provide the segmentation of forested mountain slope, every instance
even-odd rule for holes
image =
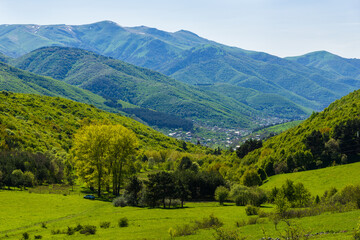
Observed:
[[[40,96],[33,94],[22,94],[5,91],[0,91],[0,149],[5,150],[15,150],[31,152],[44,152],[49,151],[56,152],[67,151],[73,146],[73,135],[80,127],[90,123],[102,122],[106,124],[120,124],[134,131],[140,141],[140,149],[170,149],[184,151],[183,146],[183,142],[166,136],[132,119],[113,113],[109,113],[98,109],[93,106],[57,97]],[[187,144],[187,151],[192,152],[202,152],[201,147]]]
[[[56,47],[51,47],[47,48],[42,48],[25,55],[11,62],[18,67],[38,74],[50,76],[68,83],[90,91],[116,103],[118,99],[138,106],[176,115],[186,118],[194,119],[215,124],[221,124],[229,126],[237,125],[241,127],[251,127],[255,125],[251,122],[257,117],[262,116],[267,116],[266,112],[263,114],[241,102],[235,101],[231,98],[212,91],[202,91],[195,87],[177,81],[159,73],[143,68],[138,67],[115,59],[98,55],[94,53],[79,49]],[[295,109],[299,107],[294,105]],[[302,115],[307,114],[303,112]]]
[[[317,110],[321,110],[333,101],[358,88],[359,84],[358,74],[354,73],[346,74],[340,71],[331,71],[327,68],[316,68],[260,52],[249,51],[216,43],[200,37],[193,33],[183,30],[171,33],[143,26],[139,27],[122,27],[113,22],[105,21],[97,23],[77,26],[73,25],[50,25],[46,26],[32,25],[0,25],[0,51],[9,56],[17,57],[43,46],[66,46],[86,49],[97,53],[126,61],[133,64],[159,71],[174,78],[191,84],[204,83],[226,83],[260,91],[264,93],[277,94],[299,105]],[[349,62],[357,62],[350,59]]]
[[[255,164],[262,168],[270,175],[287,172],[300,171],[325,167],[336,164],[343,164],[360,160],[360,89],[338,100],[333,103],[323,111],[318,113],[314,113],[305,121],[299,125],[264,142],[262,147],[251,152],[241,159],[241,164],[246,165]]]

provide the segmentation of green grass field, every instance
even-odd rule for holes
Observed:
[[[269,190],[276,186],[277,187],[281,186],[288,179],[292,180],[296,183],[298,182],[302,182],[306,188],[310,191],[312,195],[322,195],[324,191],[330,189],[331,187],[335,187],[339,190],[345,186],[349,184],[360,184],[360,162],[355,163],[342,165],[320,169],[301,172],[277,175],[270,177],[268,181],[260,187],[266,190]]]
[[[0,194],[0,239],[21,239],[23,232],[29,233],[31,240],[36,235],[41,235],[43,239],[170,239],[168,232],[170,227],[191,223],[195,220],[199,220],[212,214],[218,217],[224,224],[225,229],[237,230],[248,239],[259,239],[263,237],[262,228],[272,237],[278,236],[279,233],[275,231],[274,224],[268,219],[263,224],[250,225],[238,228],[235,227],[235,222],[249,217],[245,215],[244,207],[238,207],[231,204],[221,206],[215,202],[209,202],[187,203],[185,209],[155,209],[131,207],[115,208],[108,202],[95,201],[83,199],[81,194],[70,195],[29,193],[25,191],[10,191],[2,190]],[[314,233],[331,230],[347,232],[326,235],[325,239],[351,239],[352,230],[356,225],[360,215],[360,210],[344,213],[326,214],[294,220],[306,230]],[[52,235],[50,230],[65,230],[69,227],[74,227],[79,223],[83,225],[90,224],[97,226],[97,231],[95,235],[86,236],[79,233],[70,236],[65,234]],[[178,237],[175,239],[213,239],[214,230],[200,230],[194,235],[183,237]],[[127,217],[129,221],[129,226],[124,228],[118,228],[118,220],[123,217]],[[98,226],[104,221],[112,222],[110,228],[104,230]],[[265,206],[263,211],[272,211],[271,206]],[[278,228],[282,229],[286,224],[280,223]],[[42,228],[42,223],[46,223],[46,228]]]

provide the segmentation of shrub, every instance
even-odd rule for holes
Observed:
[[[52,235],[61,234],[62,233],[60,229],[52,229],[51,232]]]
[[[67,233],[66,231],[67,235],[73,235],[75,233],[75,229],[70,227],[68,227],[67,229]]]
[[[218,218],[212,214],[208,217],[203,218],[201,221],[195,221],[195,228],[198,229],[216,228],[218,228],[222,226],[223,224],[224,223],[220,221],[219,218]]]
[[[248,219],[247,225],[252,225],[257,223],[259,219],[259,217],[252,217]]]
[[[92,235],[96,234],[96,226],[92,225],[85,225],[81,231],[79,232],[82,234],[88,235]]]
[[[112,202],[115,207],[123,207],[127,206],[126,200],[124,196],[120,196],[116,198],[112,201],[114,202]]]
[[[120,219],[118,223],[119,227],[128,227],[128,219],[125,217],[124,217]]]
[[[237,231],[227,230],[220,228],[216,229],[215,228],[215,232],[213,236],[214,236],[215,240],[243,240],[247,238],[243,237],[240,237]]]
[[[241,227],[247,225],[246,221],[243,219],[239,221],[236,221],[235,223],[236,227]]]
[[[110,222],[101,222],[100,224],[100,228],[104,228],[105,229],[110,227]]]
[[[357,227],[354,232],[353,237],[355,240],[360,240],[360,222],[359,222]]]
[[[172,231],[173,237],[184,236],[191,235],[196,233],[196,229],[192,226],[188,224],[187,224],[180,226],[176,226],[174,230]]]
[[[29,239],[29,234],[26,232],[25,232],[21,235],[23,235],[23,239]]]
[[[256,207],[251,205],[247,205],[245,208],[245,211],[248,216],[253,215],[258,215],[259,208]]]
[[[250,187],[254,186],[258,186],[262,184],[262,182],[261,178],[257,172],[256,170],[247,170],[244,174],[241,179],[243,185]]]
[[[238,185],[234,185],[231,190],[231,194],[230,194],[232,198],[235,202],[237,206],[241,206],[250,205],[259,206],[264,203],[265,203],[267,199],[266,195],[264,191],[258,188],[251,188],[244,186]]]
[[[47,228],[47,226],[45,222],[44,222],[42,223],[41,224],[42,229],[43,228]]]
[[[76,231],[81,231],[83,228],[84,227],[80,224],[79,224],[73,229]]]
[[[37,239],[42,239],[42,235],[35,235],[34,238]]]
[[[215,198],[222,206],[224,202],[228,197],[229,195],[229,190],[225,187],[224,186],[220,186],[216,188],[215,193]]]

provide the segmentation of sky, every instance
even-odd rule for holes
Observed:
[[[130,27],[144,25],[166,31],[173,32],[183,29],[193,32],[202,37],[224,44],[249,50],[262,51],[281,57],[302,55],[312,51],[325,50],[347,58],[360,58],[360,0],[56,0],[0,0],[0,24],[37,24],[41,25],[58,24],[78,25],[92,23],[105,20],[113,21],[122,26]]]

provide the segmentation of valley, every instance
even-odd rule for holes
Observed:
[[[360,239],[360,59],[344,58],[326,51],[318,51],[299,56],[283,57],[221,44],[185,30],[170,32],[144,26],[124,27],[112,21],[103,21],[82,25],[69,25],[3,24],[0,28],[0,239],[212,239],[216,240],[273,239],[295,240],[304,239]]]

